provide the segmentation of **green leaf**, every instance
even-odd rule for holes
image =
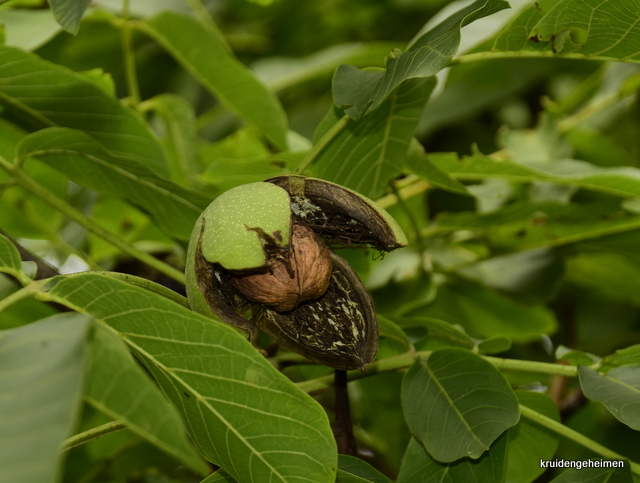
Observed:
[[[332,75],[337,67],[341,64],[354,64],[364,67],[377,65],[383,67],[382,61],[389,51],[399,44],[396,42],[354,42],[334,45],[304,57],[264,57],[259,59],[250,66],[260,80],[273,90],[278,91],[306,82],[319,77]]]
[[[149,127],[138,114],[122,105],[119,101],[82,75],[41,59],[35,55],[12,47],[0,46],[0,103],[8,109],[30,120],[33,125],[39,128],[56,126],[74,128],[85,132],[95,138],[114,154],[134,159],[160,175],[168,174],[166,158],[161,145]]]
[[[65,30],[73,34],[78,32],[80,22],[85,11],[91,1],[92,0],[50,0],[51,9],[55,19]]]
[[[200,213],[208,204],[210,200],[200,194],[190,191],[156,175],[146,167],[133,159],[114,154],[89,136],[79,131],[63,128],[47,128],[25,137],[17,146],[17,155],[21,158],[34,157],[65,174],[73,181],[83,186],[123,197],[149,213],[163,231],[172,236],[185,240],[189,238],[192,229]]]
[[[201,474],[208,474],[209,468],[187,440],[182,423],[177,412],[169,403],[158,389],[135,361],[121,340],[104,326],[99,325],[94,332],[92,346],[92,359],[87,381],[86,397],[88,402],[98,410],[116,420],[123,422],[129,429],[160,449]]]
[[[640,40],[640,34],[635,27],[640,19],[639,11],[619,1],[569,0],[553,1],[547,0],[534,3],[521,12],[495,39],[489,50],[493,52],[541,52],[558,57],[583,58],[602,60],[615,60],[627,62],[640,62],[640,51],[638,47]]]
[[[414,317],[395,317],[391,318],[403,329],[426,329],[426,334],[422,337],[425,341],[426,345],[421,345],[419,350],[431,350],[442,347],[459,347],[472,349],[476,346],[474,340],[461,329],[446,321],[435,318],[423,317],[416,316]]]
[[[640,197],[640,169],[628,167],[614,168],[601,168],[585,162],[566,159],[548,163],[535,163],[523,164],[508,160],[499,160],[477,153],[472,156],[460,159],[447,153],[435,153],[429,155],[435,165],[456,179],[469,181],[484,179],[490,177],[497,177],[517,182],[550,181],[556,183],[572,185],[585,189],[602,192],[624,197]]]
[[[622,349],[617,350],[615,353],[604,358],[603,365],[615,366],[634,365],[640,365],[640,344],[636,344]]]
[[[559,435],[537,424],[526,418],[521,418],[517,425],[507,430],[507,439],[508,437],[505,474],[505,481],[512,483],[531,483],[546,470],[540,467],[539,461],[552,459],[558,446],[560,439]],[[548,394],[518,390],[516,393],[519,403],[536,411],[556,421],[560,421],[559,409]]]
[[[564,471],[557,477],[552,480],[552,483],[634,483],[629,465],[626,463],[624,467],[614,468],[590,468],[584,467],[580,469],[575,468],[571,468]]]
[[[407,156],[407,171],[411,172],[424,179],[434,186],[454,193],[463,194],[469,194],[466,187],[436,166],[425,153],[424,148],[414,137],[411,142]]]
[[[388,57],[387,68],[383,75],[372,76],[370,72],[355,72],[351,66],[340,66],[336,72],[334,82],[335,104],[339,106],[348,104],[352,106],[345,111],[353,119],[359,118],[368,107],[370,112],[380,107],[388,96],[404,82],[411,79],[431,77],[445,67],[457,52],[461,36],[460,32],[461,28],[476,20],[497,12],[509,6],[507,2],[499,0],[478,0],[462,9],[429,31],[419,37],[410,45],[407,51],[397,56]],[[350,84],[357,83],[359,76],[368,78],[359,88],[359,92],[350,90],[347,96],[340,90],[342,86],[348,89]],[[344,99],[351,96],[351,102]]]
[[[191,438],[204,456],[224,469],[241,483],[305,479],[320,483],[331,483],[335,480],[337,462],[335,442],[325,413],[321,406],[273,367],[251,344],[230,326],[197,314],[158,295],[114,279],[96,274],[86,273],[54,279],[47,293],[40,296],[94,316],[98,323],[107,325],[121,337],[154,377],[169,399],[181,414]]]
[[[556,349],[555,354],[556,360],[561,361],[561,360],[569,362],[571,365],[576,366],[581,365],[588,366],[598,362],[602,359],[601,358],[593,354],[578,350],[572,350],[563,345],[559,345]]]
[[[377,316],[379,327],[380,337],[385,337],[389,339],[394,340],[400,343],[409,351],[412,347],[406,333],[395,323],[390,319],[378,313]]]
[[[506,255],[493,257],[461,268],[456,272],[466,278],[480,283],[525,304],[530,305],[543,303],[553,298],[556,293],[564,275],[564,260],[556,249],[542,248],[513,253]]]
[[[504,481],[505,463],[505,449],[506,437],[501,437],[493,444],[490,450],[477,459],[464,458],[449,464],[439,462],[432,458],[422,445],[414,437],[410,440],[409,445],[405,453],[396,483],[422,483],[497,482]]]
[[[60,25],[55,20],[48,9],[38,9],[2,8],[0,11],[0,24],[4,27],[0,33],[0,44],[17,47],[27,50],[34,50],[44,44],[61,31]],[[2,33],[5,33],[5,38],[2,40]]]
[[[28,284],[32,280],[24,272],[20,255],[18,251],[11,241],[0,233],[0,273],[6,273],[12,276],[18,280],[24,285]]]
[[[492,365],[477,355],[463,349],[443,348],[433,352],[426,362],[419,358],[405,375],[402,391],[402,403],[407,423],[414,436],[420,441],[435,460],[443,462],[451,462],[464,457],[479,458],[504,431],[519,421],[518,401],[506,378]]]
[[[435,301],[429,305],[407,315],[416,315],[437,318],[465,327],[473,337],[489,337],[500,336],[507,337],[517,343],[521,343],[538,339],[543,334],[552,334],[557,328],[557,323],[552,312],[544,306],[526,306],[513,301],[488,288],[481,285],[457,279],[456,283],[448,284],[440,287]]]
[[[339,470],[337,482],[344,481],[346,482],[351,481],[364,481],[374,483],[392,483],[389,479],[363,460],[352,456],[344,455],[339,455],[338,460]],[[348,475],[354,476],[358,479],[349,479],[345,476]]]
[[[481,341],[477,344],[479,354],[495,354],[508,351],[511,347],[512,344],[510,339],[506,337],[496,336]]]
[[[312,165],[313,174],[318,177],[347,187],[374,199],[381,195],[389,180],[400,174],[405,166],[405,158],[420,114],[435,85],[435,79],[417,79],[405,83],[373,114],[357,121],[349,119],[343,129],[332,137]]]
[[[603,403],[618,420],[636,430],[640,430],[640,365],[626,365],[612,370],[605,374],[601,374],[584,366],[578,366],[578,370],[581,386],[586,397],[594,401]]]
[[[237,483],[237,481],[225,471],[221,469],[204,479],[201,483]]]
[[[162,138],[163,144],[167,152],[172,179],[184,186],[191,186],[195,175],[200,171],[197,161],[197,133],[194,109],[185,99],[173,94],[162,94],[148,101],[153,109],[164,122],[164,134]]]
[[[212,92],[215,96],[243,119],[255,125],[280,149],[286,149],[287,120],[283,109],[275,95],[265,88],[247,68],[238,61],[228,49],[223,39],[210,27],[193,17],[175,12],[167,11],[159,14],[140,25],[141,29],[150,35],[160,43],[205,87]]]
[[[90,323],[87,316],[66,313],[53,316],[38,322],[15,329],[0,332],[0,385],[3,395],[0,399],[0,463],[3,479],[15,483],[51,482],[56,481],[64,455],[59,453],[62,442],[69,436],[81,408],[82,388],[85,358],[85,339]]]
[[[581,253],[567,259],[567,281],[597,291],[597,293],[613,300],[618,300],[633,304],[635,306],[640,306],[640,294],[637,289],[640,283],[640,264],[626,257],[612,253]]]

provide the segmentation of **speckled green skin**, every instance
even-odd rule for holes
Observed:
[[[202,215],[206,222],[206,229],[202,236],[201,245],[203,255],[210,263],[217,263],[229,270],[244,270],[265,266],[267,261],[259,233],[260,230],[280,247],[288,246],[291,228],[291,212],[289,195],[285,190],[269,183],[257,182],[236,187],[224,193],[214,200],[204,211]]]

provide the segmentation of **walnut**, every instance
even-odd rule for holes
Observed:
[[[233,272],[230,277],[232,286],[250,300],[263,304],[273,306],[276,311],[283,312],[292,310],[301,302],[314,299],[324,294],[330,284],[332,271],[332,264],[329,252],[317,235],[309,227],[299,224],[293,224],[291,246],[287,253],[275,255],[269,258],[267,270],[244,272]]]

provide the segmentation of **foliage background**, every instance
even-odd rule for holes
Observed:
[[[257,459],[278,450],[278,437],[295,442],[306,429],[280,422],[294,410],[300,426],[319,427],[314,446],[300,451],[316,458],[318,468],[298,460],[296,472],[315,474],[318,481],[339,481],[388,481],[369,467],[336,455],[325,413],[334,418],[329,372],[282,350],[270,361],[299,387],[295,388],[231,329],[192,314],[168,288],[181,292],[186,243],[199,211],[226,188],[296,170],[343,184],[379,201],[403,225],[412,245],[378,260],[375,253],[343,251],[374,296],[381,323],[380,353],[369,374],[351,374],[350,392],[355,432],[363,459],[397,482],[446,477],[453,481],[551,481],[559,472],[540,473],[539,458],[626,458],[639,462],[640,254],[639,247],[640,140],[638,3],[610,0],[596,5],[586,0],[511,1],[512,9],[499,11],[503,2],[456,2],[420,0],[346,1],[94,1],[79,21],[87,2],[51,1],[54,13],[38,0],[11,0],[0,5],[4,44],[0,49],[0,225],[2,232],[64,273],[109,270],[142,278],[90,273],[54,278],[21,261],[10,238],[1,238],[0,368],[1,387],[18,398],[0,398],[1,413],[0,462],[16,472],[15,481],[52,481],[108,481],[199,482],[210,469],[203,456],[242,481],[267,481],[245,471],[253,460],[239,441],[271,433]],[[503,407],[491,436],[478,429],[488,415],[461,417],[467,429],[451,428],[434,438],[447,411],[463,412],[466,403],[470,412]],[[492,445],[479,461],[448,448],[448,442],[483,439],[475,457]],[[582,472],[565,471],[558,481],[582,481],[585,477],[631,479],[631,473]],[[89,440],[60,458],[56,450],[64,439],[79,432]],[[214,402],[198,417],[186,399]],[[423,61],[424,70],[400,69],[412,54]],[[453,14],[451,28],[421,35]],[[82,432],[97,427],[110,434],[99,440]],[[221,380],[250,382],[246,394]],[[232,481],[220,471],[205,481]],[[454,16],[463,8],[480,19]],[[229,351],[228,359],[213,360],[219,351]],[[458,57],[457,32],[464,23]],[[299,389],[314,393],[319,406]],[[481,392],[492,386],[497,396]]]

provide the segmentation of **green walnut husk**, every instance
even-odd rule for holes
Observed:
[[[371,200],[340,186],[322,180],[297,176],[281,176],[262,182],[239,186],[222,194],[202,214],[194,228],[189,245],[186,276],[188,298],[193,309],[197,312],[216,317],[253,335],[258,327],[282,345],[305,356],[311,361],[342,370],[363,369],[376,358],[378,339],[378,324],[372,300],[356,274],[346,261],[324,247],[373,247],[379,250],[389,251],[407,245],[406,237],[395,221]],[[262,289],[280,285],[271,283],[275,275],[289,282],[321,265],[325,268],[327,278],[317,291],[312,290],[292,304],[265,303],[255,294]],[[237,280],[249,276],[258,280],[253,289],[238,285]],[[304,240],[296,237],[299,232],[304,233]],[[328,265],[317,262],[320,256]],[[311,252],[315,258],[305,259]],[[296,225],[306,227],[293,230]]]

